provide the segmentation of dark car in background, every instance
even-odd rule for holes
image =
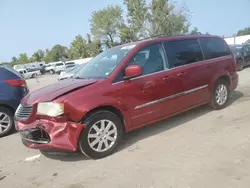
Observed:
[[[39,69],[42,75],[44,75],[46,72],[45,68],[46,66],[45,65],[41,65]]]
[[[5,66],[7,67],[0,66],[0,119],[0,137],[4,136],[12,132],[15,128],[13,119],[15,111],[20,103],[22,99],[29,91],[26,85],[26,83],[22,76],[16,71],[10,67]]]
[[[250,44],[245,44],[243,45],[230,45],[230,48],[235,58],[237,64],[237,68],[239,72],[240,71],[243,70],[244,67],[248,65],[250,65]]]

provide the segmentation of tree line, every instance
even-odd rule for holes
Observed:
[[[31,62],[39,62],[43,61],[47,63],[51,62],[69,60],[90,57],[95,56],[104,50],[111,47],[125,43],[131,42],[143,38],[155,35],[162,34],[169,35],[187,33],[190,25],[189,20],[189,12],[186,6],[177,6],[167,0],[153,0],[149,3],[144,0],[124,0],[123,2],[128,14],[124,15],[123,7],[119,5],[109,5],[100,10],[93,12],[89,20],[91,33],[85,36],[77,35],[72,42],[69,47],[57,44],[50,49],[39,49],[33,53],[31,57],[28,57],[27,53],[22,53],[17,57],[12,57],[11,64],[25,64]]]
[[[111,47],[125,43],[132,42],[144,38],[157,35],[175,35],[187,33],[191,25],[189,20],[190,14],[188,8],[184,5],[179,5],[169,2],[169,0],[153,0],[149,3],[144,0],[124,0],[123,3],[126,9],[127,14],[124,17],[124,9],[119,5],[109,5],[100,10],[93,12],[89,20],[91,33],[85,36],[77,35],[68,48],[59,44],[58,44],[49,49],[44,50],[40,49],[33,53],[32,57],[28,57],[27,53],[22,53],[17,57],[12,57],[11,64],[25,64],[31,62],[39,62],[43,61],[47,63],[52,62],[69,60],[83,58],[92,57]],[[199,33],[198,28],[196,27],[189,33],[194,34]]]

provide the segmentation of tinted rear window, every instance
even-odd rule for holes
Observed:
[[[201,49],[197,40],[198,39],[186,39],[188,40],[172,41],[166,42],[164,45],[165,49],[168,59],[168,63],[169,63],[171,67],[176,67],[193,63],[198,62],[203,60],[203,57]]]
[[[57,63],[56,66],[63,66],[65,64],[61,63]]]
[[[228,55],[230,55],[230,52],[224,41],[225,40],[223,40],[219,38],[200,38],[199,40],[202,48],[205,59],[211,59],[220,57]]]

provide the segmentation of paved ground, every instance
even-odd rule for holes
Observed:
[[[98,160],[89,160],[79,155],[71,156],[60,156],[52,158],[47,158],[39,154],[39,151],[27,149],[21,144],[19,135],[16,134],[6,137],[0,139],[0,188],[49,188],[84,188],[88,187],[115,188],[212,188],[249,188],[250,178],[250,68],[240,72],[240,83],[237,91],[233,93],[231,103],[227,108],[220,111],[211,111],[206,107],[199,108],[149,127],[144,128],[126,135],[124,142],[118,152],[104,159]],[[39,84],[34,80],[28,80],[31,90],[41,87],[47,82],[49,77],[42,77]],[[50,78],[50,83],[56,81],[56,76]]]

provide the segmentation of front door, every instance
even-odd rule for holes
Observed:
[[[160,118],[168,113],[168,109],[172,111],[175,106],[167,108],[166,105],[167,97],[173,96],[176,92],[174,89],[176,83],[173,70],[169,70],[166,62],[165,53],[162,44],[153,44],[143,48],[129,61],[127,65],[132,65],[136,64],[141,66],[143,70],[143,74],[140,76],[127,81],[118,80],[118,82],[113,84],[115,92],[113,92],[115,96],[113,96],[127,106],[130,114],[133,125],[137,127],[142,125],[148,122],[152,122]],[[121,78],[125,75],[123,73],[121,77]]]

